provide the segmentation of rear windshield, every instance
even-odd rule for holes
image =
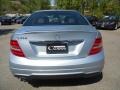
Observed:
[[[85,18],[78,13],[79,12],[69,11],[45,11],[41,12],[37,12],[31,15],[24,24],[23,26],[33,26],[48,25],[88,25],[88,22],[84,19]]]

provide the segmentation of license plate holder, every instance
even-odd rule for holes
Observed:
[[[68,53],[68,44],[66,43],[49,43],[51,44],[47,44],[46,50],[47,54],[63,54]]]

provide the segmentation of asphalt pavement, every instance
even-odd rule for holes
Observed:
[[[9,69],[9,41],[12,34],[17,28],[22,27],[19,25],[12,25],[10,26],[0,26],[0,90],[120,90],[120,29],[112,31],[113,30],[98,30],[102,33],[103,39],[103,44],[105,52],[105,64],[103,72],[103,76],[102,76],[98,78],[86,78],[88,79],[82,78],[73,79],[61,80],[42,80],[38,79],[34,80],[22,81],[12,75]]]

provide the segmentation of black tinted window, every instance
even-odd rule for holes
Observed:
[[[107,16],[109,17],[105,17],[102,19],[107,21],[108,20],[117,20],[117,16]]]
[[[70,11],[42,11],[44,12],[39,12],[32,14],[24,24],[24,26],[32,26],[47,25],[88,25],[88,23],[79,13]]]

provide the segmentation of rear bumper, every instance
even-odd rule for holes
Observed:
[[[61,60],[32,60],[24,58],[14,56],[14,55],[10,53],[10,59],[9,64],[10,62],[10,68],[11,72],[15,75],[24,76],[72,76],[77,75],[81,76],[88,75],[99,72],[102,72],[102,70],[104,66],[104,55],[103,51],[99,53],[98,54],[89,56],[85,58],[77,59]]]
[[[75,74],[69,75],[71,74],[65,75],[48,75],[50,76],[46,75],[42,75],[36,76],[37,75],[28,76],[18,75],[14,75],[15,77],[20,78],[27,79],[25,78],[30,79],[36,79],[40,80],[38,79],[43,80],[41,79],[45,80],[48,79],[46,80],[50,79],[54,80],[52,79],[77,79],[83,77],[81,78],[86,78],[93,77],[102,78],[103,77],[102,72],[95,72],[97,73],[85,74]]]

